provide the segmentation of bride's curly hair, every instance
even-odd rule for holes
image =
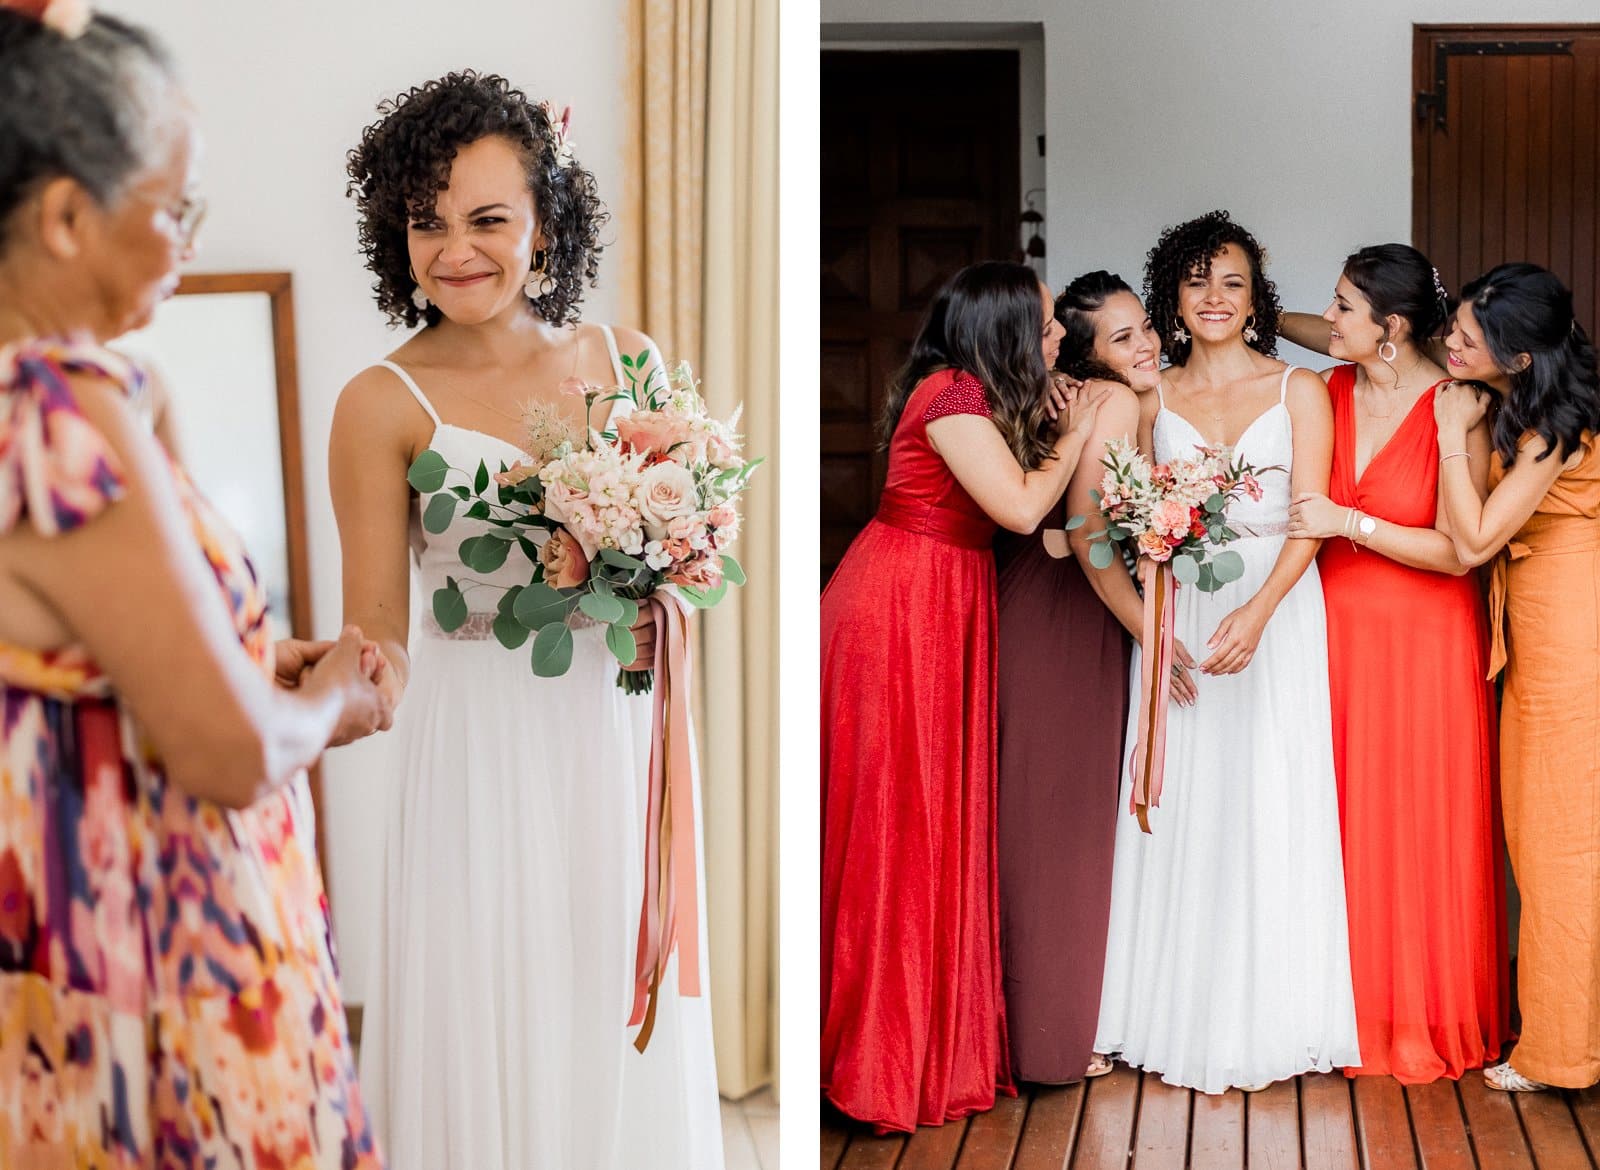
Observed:
[[[466,70],[426,82],[378,105],[380,118],[365,128],[360,144],[348,153],[348,193],[356,198],[359,214],[358,242],[376,279],[373,287],[379,306],[395,325],[436,324],[442,317],[436,305],[419,311],[410,299],[417,282],[411,277],[406,228],[414,215],[431,212],[440,189],[446,186],[457,151],[486,137],[502,136],[520,152],[536,213],[547,243],[545,264],[556,285],[550,293],[527,301],[529,310],[554,326],[577,320],[585,284],[595,285],[602,246],[598,232],[610,217],[597,195],[594,175],[574,162],[563,163],[548,107],[532,102],[502,77]]]
[[[1147,256],[1144,283],[1146,309],[1160,337],[1164,354],[1172,365],[1184,366],[1192,349],[1192,342],[1175,340],[1172,334],[1179,324],[1178,295],[1180,284],[1192,275],[1208,276],[1212,260],[1230,243],[1245,253],[1252,272],[1251,295],[1256,340],[1246,344],[1264,355],[1275,357],[1282,310],[1273,282],[1265,276],[1266,251],[1249,231],[1233,221],[1226,210],[1215,210],[1165,230]]]

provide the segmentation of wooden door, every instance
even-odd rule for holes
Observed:
[[[1019,62],[1017,51],[998,50],[833,52],[822,53],[821,284],[821,553],[824,584],[853,538],[875,512],[887,465],[876,432],[887,380],[904,359],[922,312],[943,281],[959,268],[984,259],[1016,259],[1020,249]]]
[[[1432,259],[1452,292],[1498,263],[1527,260],[1549,268],[1574,290],[1576,313],[1594,338],[1600,335],[1600,248],[1596,232],[1600,211],[1600,24],[1580,25],[1417,25],[1414,36],[1414,162],[1413,237],[1416,246]]]

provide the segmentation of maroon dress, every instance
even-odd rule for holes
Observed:
[[[887,1131],[906,1131],[992,1108],[997,1091],[1012,1093],[1001,986],[995,860],[995,573],[991,544],[996,527],[954,478],[927,440],[926,423],[954,413],[990,414],[983,387],[970,376],[947,370],[928,377],[911,393],[890,447],[888,478],[876,517],[852,544],[823,595],[821,605],[822,713],[821,1081],[824,1095],[846,1114]]]
[[[1002,532],[998,541],[999,719],[998,860],[1005,1001],[1014,1074],[1018,1080],[1061,1084],[1082,1079],[1093,1054],[1110,909],[1111,881],[1131,650],[1126,632],[1100,600],[1076,559],[1051,557],[1038,530],[1028,537]]]

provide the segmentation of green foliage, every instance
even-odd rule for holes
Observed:
[[[432,600],[434,617],[441,630],[448,633],[458,629],[465,621],[468,615],[467,601],[451,578],[445,587],[435,591]]]
[[[439,534],[447,530],[453,520],[457,501],[451,494],[440,492],[431,497],[423,514],[423,526],[428,533]]]
[[[637,655],[637,642],[628,625],[618,622],[607,627],[605,638],[607,646],[623,667],[629,665]]]
[[[421,494],[431,494],[441,490],[450,467],[440,454],[428,448],[420,453],[413,462],[407,474],[407,482]]]
[[[563,622],[549,624],[540,629],[534,639],[531,658],[533,673],[541,677],[558,677],[565,674],[570,667],[573,653],[573,636],[571,630]]]

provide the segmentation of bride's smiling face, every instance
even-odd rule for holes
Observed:
[[[407,247],[413,275],[424,293],[448,319],[460,324],[478,324],[496,317],[519,304],[535,250],[544,246],[522,157],[508,139],[494,135],[461,147],[452,162],[447,186],[440,187],[434,207],[415,212],[407,226]]]
[[[1209,273],[1190,272],[1178,285],[1178,315],[1196,341],[1220,343],[1242,333],[1253,310],[1251,287],[1253,276],[1249,259],[1243,250],[1232,244],[1227,244],[1211,259]]]

